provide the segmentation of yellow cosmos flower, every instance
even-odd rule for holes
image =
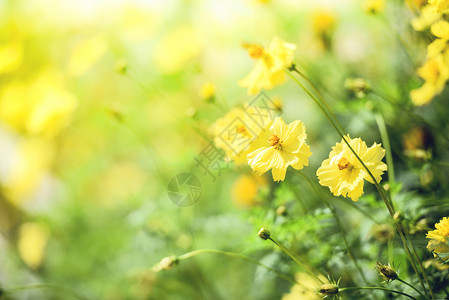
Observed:
[[[343,140],[333,147],[328,159],[324,160],[317,172],[319,183],[324,186],[328,186],[331,192],[336,196],[342,195],[345,197],[349,197],[354,201],[358,201],[359,197],[363,194],[363,188],[365,179],[374,184],[373,180],[363,166],[349,148],[347,144]],[[346,135],[345,138],[373,175],[376,181],[380,182],[382,173],[387,170],[387,165],[381,161],[385,154],[385,150],[380,145],[375,143],[368,149],[366,143],[359,138],[351,139],[349,135]]]
[[[385,8],[385,0],[366,0],[364,4],[364,8],[365,12],[369,13],[376,14],[383,12]]]
[[[273,181],[284,181],[286,172],[288,166],[292,166],[293,168],[298,170],[308,165],[308,157],[311,155],[310,148],[305,142],[307,136],[304,125],[299,121],[294,121],[287,126],[280,117],[277,117],[270,128],[262,133],[259,140],[262,144],[260,148],[248,154],[247,158],[249,164],[253,170],[259,174],[263,174],[272,168]]]
[[[448,9],[449,9],[449,0],[429,0],[428,3],[438,12],[442,12]]]
[[[275,86],[281,84],[285,81],[285,76],[284,69],[288,68],[292,64],[294,53],[296,49],[296,45],[288,43],[276,37],[272,41],[268,49],[266,51],[262,46],[253,44],[244,46],[248,49],[249,55],[253,58],[258,60],[255,67],[247,77],[239,81],[240,86],[248,88],[248,95],[257,94],[262,89],[270,90]]]
[[[229,112],[222,118],[219,119],[211,126],[210,131],[214,138],[214,142],[216,146],[224,150],[227,159],[232,160],[237,164],[241,164],[245,163],[247,154],[255,150],[254,145],[262,131],[269,127],[273,121],[271,121],[268,115],[260,115],[265,118],[257,124],[252,116],[256,115],[255,114],[252,107],[245,110],[240,108],[235,108]]]
[[[434,11],[433,7],[429,5],[423,7],[421,11],[421,15],[417,18],[416,18],[411,21],[412,27],[417,31],[422,31],[426,29],[436,22],[441,19],[441,14]]]
[[[320,300],[324,298],[315,292],[318,285],[320,285],[320,282],[310,275],[306,273],[297,273],[295,276],[296,282],[299,282],[292,286],[290,293],[283,295],[282,300]],[[319,278],[324,282],[329,281],[323,276],[319,274]]]
[[[418,69],[419,76],[423,78],[425,82],[422,87],[411,91],[410,94],[413,103],[418,106],[426,105],[432,100],[434,96],[442,92],[445,86],[446,82],[449,78],[449,66],[447,58],[442,54],[438,54],[438,55],[428,60],[422,67]]]
[[[430,231],[427,233],[426,238],[429,238],[430,240],[428,243],[427,248],[428,250],[437,254],[445,253],[449,253],[449,247],[448,243],[449,233],[449,217],[444,217],[439,223],[435,224],[436,230]]]

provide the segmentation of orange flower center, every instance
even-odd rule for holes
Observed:
[[[350,163],[346,158],[342,157],[338,162],[338,166],[339,170],[342,170],[350,167],[351,165]]]
[[[279,150],[283,147],[281,145],[282,141],[280,141],[280,139],[277,135],[273,134],[269,139],[268,141],[271,146],[276,147],[274,148]]]
[[[239,133],[242,133],[246,131],[246,127],[243,125],[239,125],[236,127],[236,131]]]
[[[264,56],[265,52],[263,47],[259,45],[254,44],[250,44],[248,45],[244,45],[245,48],[247,48],[248,53],[251,58],[258,59],[262,58]]]

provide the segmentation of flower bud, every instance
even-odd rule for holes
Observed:
[[[322,296],[333,295],[338,294],[339,290],[338,286],[335,284],[331,283],[328,283],[324,284],[317,290]]]
[[[115,70],[120,74],[126,74],[127,70],[127,65],[126,61],[122,58],[123,59],[119,59],[115,64]]]
[[[376,265],[377,270],[379,271],[381,276],[388,282],[394,280],[398,278],[398,275],[394,269],[388,265],[385,265],[379,262],[377,262]]]
[[[276,214],[279,216],[286,216],[287,214],[287,209],[285,205],[282,205],[278,207],[276,211]]]
[[[403,220],[404,218],[403,213],[400,211],[396,211],[393,217],[393,219],[395,222],[399,222]]]
[[[346,89],[351,93],[358,98],[364,98],[369,91],[371,90],[369,85],[368,84],[364,79],[360,78],[349,78],[347,79],[346,79],[344,84]]]
[[[269,239],[271,234],[269,230],[267,228],[263,227],[259,230],[258,235],[258,236],[264,240],[265,240]]]
[[[174,256],[170,256],[162,259],[159,263],[154,266],[153,266],[152,270],[155,272],[159,272],[163,270],[168,270],[170,269],[177,264],[178,264],[179,260]]]

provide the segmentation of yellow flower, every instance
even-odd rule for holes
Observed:
[[[410,94],[413,103],[418,106],[421,106],[429,103],[435,95],[437,95],[443,91],[446,82],[449,78],[449,65],[447,60],[443,54],[439,54],[432,58],[428,59],[426,63],[422,67],[418,69],[419,76],[423,78],[425,82],[422,87],[411,91]]]
[[[299,121],[294,121],[287,126],[279,116],[274,121],[270,129],[263,132],[260,137],[259,142],[262,143],[261,147],[247,155],[248,163],[255,172],[262,174],[272,169],[273,181],[284,181],[286,172],[288,166],[292,166],[293,168],[298,170],[308,165],[308,157],[311,155],[310,148],[305,142],[307,136],[305,132],[305,126]]]
[[[43,261],[45,254],[45,250],[49,237],[49,232],[48,228],[44,226],[37,223],[32,222],[28,222],[21,225],[19,229],[18,245],[17,245],[19,254],[27,266],[34,270],[38,269],[41,265]]]
[[[441,14],[434,11],[434,9],[429,5],[426,6],[421,9],[421,16],[412,20],[411,23],[414,30],[418,31],[422,31],[429,27],[434,23],[441,19]]]
[[[326,34],[330,32],[334,29],[336,23],[335,16],[332,12],[324,9],[320,9],[320,10],[315,11],[312,16],[312,21],[313,29],[316,35],[321,35]]]
[[[319,295],[315,292],[317,287],[320,283],[315,278],[310,275],[306,273],[296,273],[295,277],[297,284],[293,285],[289,294],[284,294],[281,300],[319,300],[323,298],[323,297]],[[319,277],[323,282],[327,282],[327,279],[323,276],[319,274]]]
[[[328,159],[324,160],[317,172],[320,184],[329,187],[331,192],[336,196],[342,195],[345,197],[349,196],[353,201],[357,201],[363,193],[364,178],[370,182],[374,183],[370,176],[363,166],[349,148],[347,144],[343,140],[333,147]],[[380,182],[382,173],[387,170],[387,165],[381,161],[385,154],[385,150],[380,145],[375,143],[368,149],[366,143],[359,138],[351,139],[349,135],[346,135],[345,138],[373,175],[376,181]]]
[[[435,34],[435,36],[446,40],[449,39],[449,22],[448,22],[444,20],[441,20],[431,26],[431,31],[434,36]]]
[[[442,12],[448,9],[449,9],[449,0],[428,0],[429,4],[438,12]]]
[[[250,175],[242,175],[237,178],[232,187],[232,191],[231,193],[232,197],[232,201],[237,205],[241,207],[249,207],[257,203],[257,198],[258,190],[262,187],[266,185],[266,182],[264,177],[255,176],[254,173]]]
[[[246,156],[255,149],[254,146],[259,136],[264,129],[269,127],[273,121],[269,119],[268,115],[262,115],[266,118],[257,124],[252,117],[255,115],[253,107],[245,110],[239,108],[235,108],[229,112],[222,118],[218,119],[211,127],[210,131],[213,136],[214,134],[214,142],[216,146],[224,150],[227,159],[232,160],[237,164],[242,164],[246,162]]]
[[[436,230],[430,231],[427,233],[426,238],[428,238],[431,240],[428,242],[427,249],[430,251],[438,254],[445,253],[449,253],[449,247],[448,243],[449,233],[449,217],[444,217],[439,223],[435,224]]]
[[[207,82],[202,85],[199,92],[201,98],[206,101],[211,101],[214,99],[215,95],[215,87],[213,83],[209,82]]]
[[[385,0],[366,0],[364,4],[364,10],[368,13],[377,14],[383,11],[385,7]]]
[[[253,44],[244,46],[248,49],[249,55],[253,58],[258,60],[255,67],[247,77],[239,81],[240,86],[248,88],[248,94],[257,94],[262,89],[271,89],[275,86],[281,84],[285,81],[285,76],[284,69],[288,68],[292,63],[294,52],[296,49],[296,45],[288,43],[276,37],[272,41],[268,49],[266,51],[262,46]]]

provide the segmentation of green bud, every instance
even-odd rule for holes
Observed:
[[[264,240],[266,240],[270,238],[271,234],[269,230],[267,228],[263,227],[259,230],[258,235],[258,236]]]

